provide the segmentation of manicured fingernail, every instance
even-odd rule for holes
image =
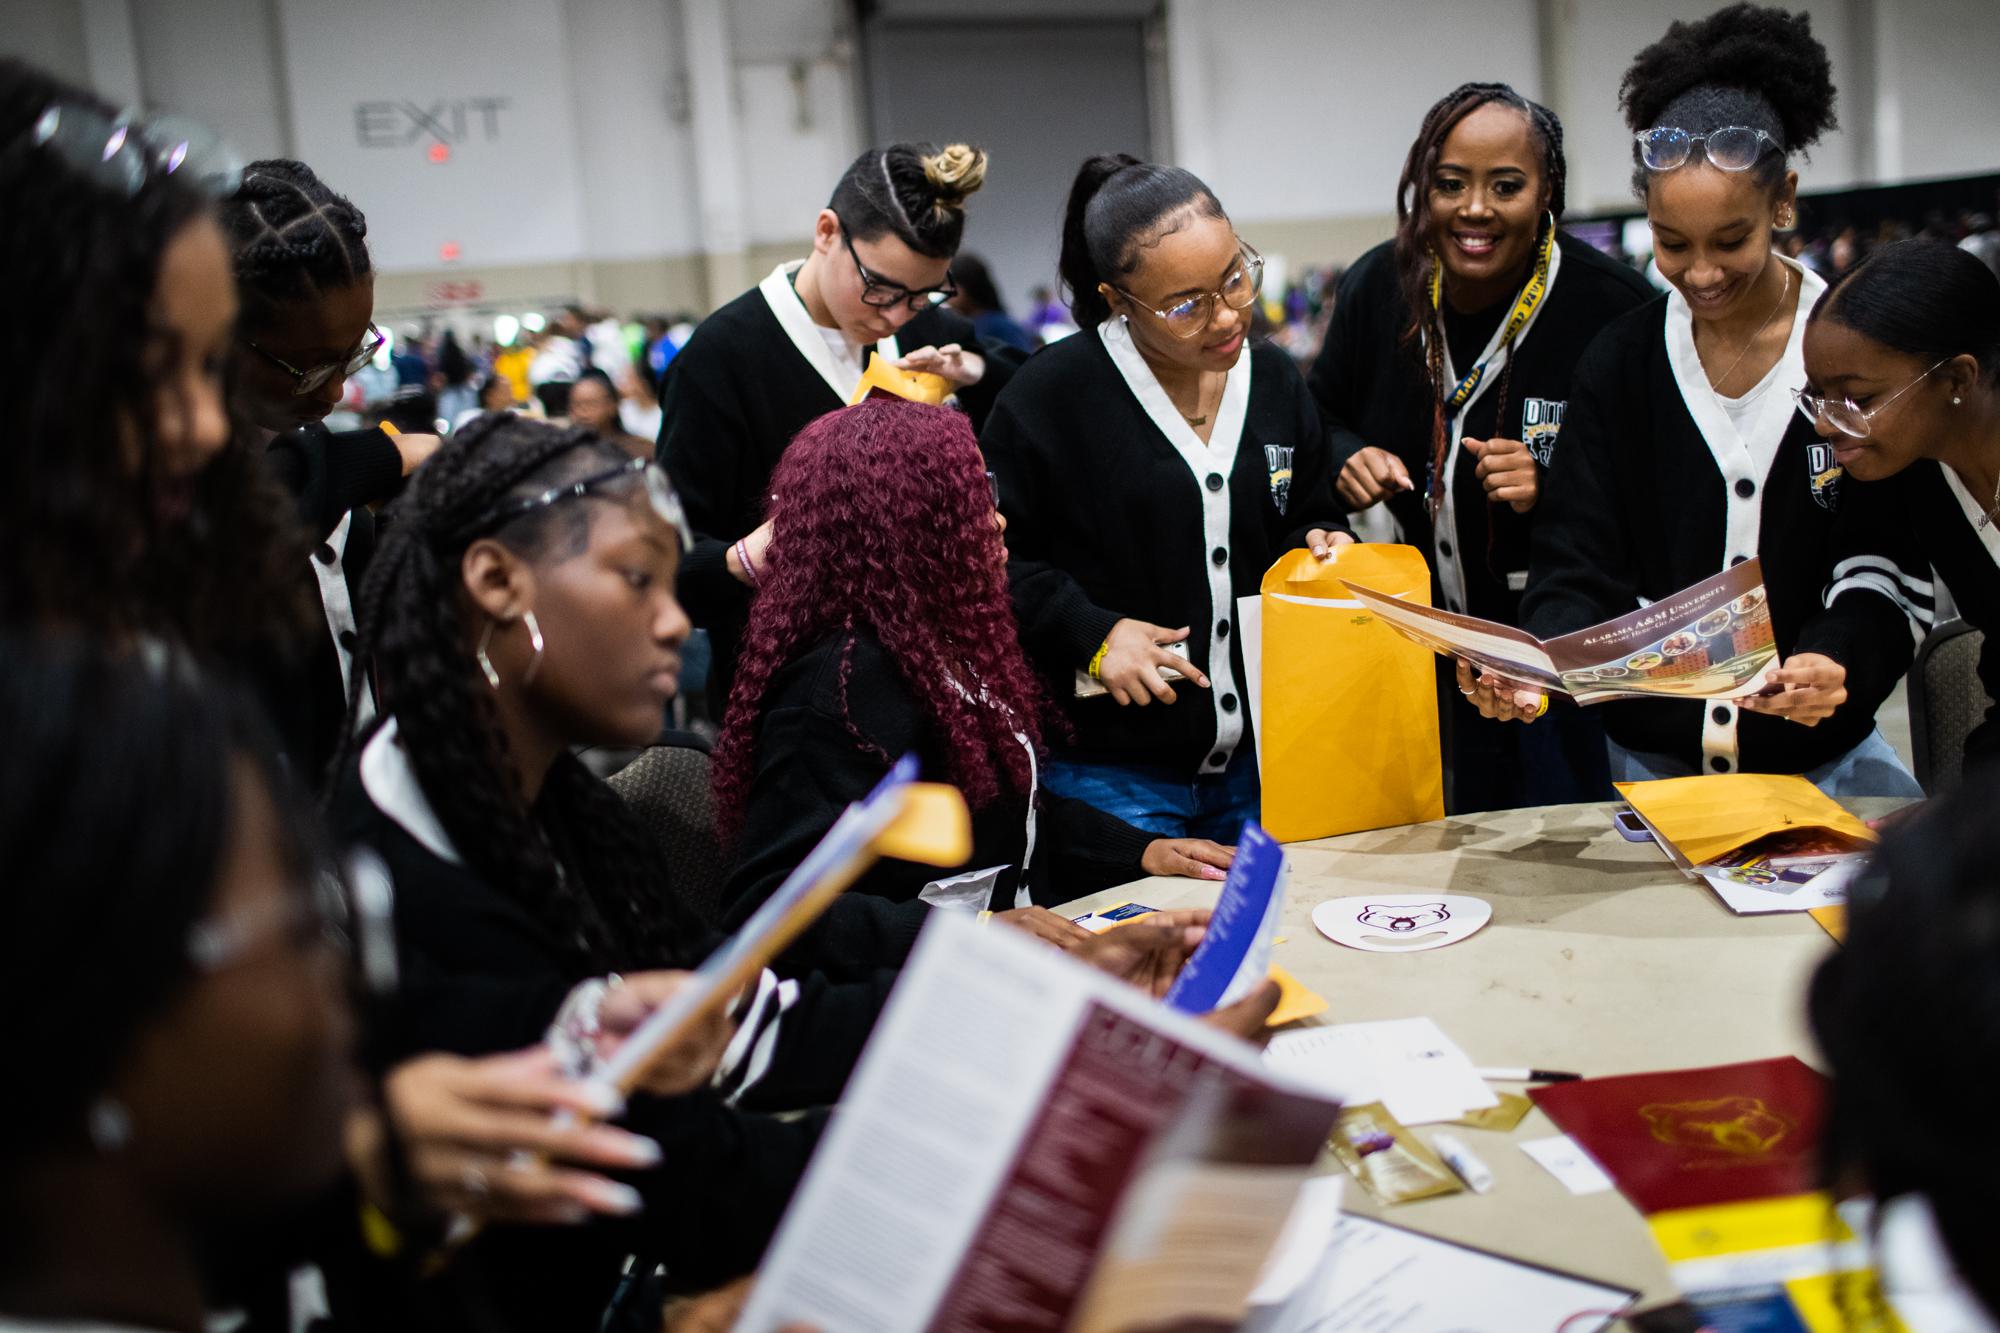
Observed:
[[[623,1131],[607,1129],[600,1132],[600,1140],[613,1152],[634,1167],[647,1168],[658,1166],[663,1159],[661,1146],[653,1139]]]
[[[597,1178],[585,1182],[584,1189],[601,1210],[627,1216],[636,1214],[643,1209],[643,1198],[639,1191],[628,1185],[618,1182]]]
[[[1203,877],[1207,879],[1216,880],[1223,880],[1227,878],[1226,872],[1211,866],[1203,866]]]
[[[580,1099],[588,1110],[602,1118],[614,1118],[622,1114],[626,1108],[625,1100],[614,1085],[600,1082],[591,1082],[583,1085],[579,1091]]]

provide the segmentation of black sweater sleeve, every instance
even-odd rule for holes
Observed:
[[[1015,394],[996,405],[980,440],[1000,489],[1000,508],[1008,523],[1007,544],[1011,595],[1024,646],[1043,664],[1064,663],[1077,670],[1086,667],[1123,613],[1095,605],[1077,580],[1049,559],[1049,538],[1044,525],[1053,507],[1045,500],[1062,482],[1052,456],[1062,445],[1052,424]]]
[[[1842,485],[1833,536],[1833,567],[1830,571],[1826,606],[1803,626],[1792,652],[1823,654],[1845,666],[1848,698],[1841,709],[1873,716],[1911,666],[1915,643],[1932,621],[1933,611],[1929,597],[1919,599],[1913,588],[1928,585],[1931,571],[1914,531],[1886,488],[1850,483]]]
[[[1039,906],[1052,906],[1145,876],[1141,861],[1146,849],[1158,836],[1086,803],[1041,790],[1037,810],[1041,846],[1047,847],[1047,873],[1039,878],[1035,896]]]
[[[349,510],[393,498],[402,485],[402,459],[393,439],[379,428],[333,433],[318,425],[275,436],[266,449],[266,462],[275,477],[297,502],[301,521],[316,540],[324,541]]]
[[[1354,426],[1359,416],[1361,387],[1381,372],[1376,360],[1383,352],[1379,330],[1368,319],[1368,267],[1358,262],[1338,283],[1334,307],[1321,349],[1310,371],[1309,387],[1325,423],[1333,475],[1367,443]]]
[[[1594,625],[1637,606],[1639,570],[1622,514],[1615,458],[1617,449],[1642,447],[1642,441],[1616,438],[1609,407],[1619,399],[1621,387],[1617,345],[1609,335],[1596,339],[1578,366],[1564,419],[1561,440],[1541,494],[1533,530],[1531,576],[1521,604],[1521,627],[1545,640]]]
[[[681,563],[676,591],[696,625],[709,625],[744,615],[750,590],[729,573],[726,562],[729,544],[750,530],[743,515],[760,511],[761,501],[744,493],[750,430],[741,413],[706,386],[699,366],[682,366],[690,351],[701,361],[705,353],[692,344],[670,363],[662,394],[662,424],[655,455],[677,490],[696,540]]]

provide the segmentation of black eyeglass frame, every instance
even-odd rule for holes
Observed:
[[[842,241],[861,279],[863,288],[861,299],[863,303],[877,309],[892,309],[898,305],[908,305],[911,310],[920,312],[941,305],[960,291],[948,268],[945,282],[935,287],[912,289],[877,274],[867,267],[856,250],[847,224],[836,215]],[[884,289],[891,293],[888,299],[882,299],[876,294]]]
[[[257,344],[254,340],[245,340],[247,345],[293,380],[293,396],[303,396],[316,390],[338,375],[342,378],[351,377],[367,365],[387,342],[387,336],[371,321],[368,327],[368,336],[346,359],[304,369],[295,368],[289,362]]]

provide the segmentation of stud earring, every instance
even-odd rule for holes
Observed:
[[[1953,406],[1960,405],[1962,400],[1961,397],[1954,395],[1951,401]]]
[[[129,1113],[123,1104],[106,1094],[93,1101],[87,1112],[86,1123],[88,1135],[92,1143],[101,1154],[109,1155],[123,1149],[131,1142],[133,1131]]]

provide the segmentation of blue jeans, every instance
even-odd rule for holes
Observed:
[[[1803,775],[1829,797],[1904,797],[1922,799],[1925,793],[1879,730],[1875,729],[1848,753]],[[1627,750],[1613,741],[1606,741],[1612,778],[1616,782],[1631,782],[1696,775],[1701,770],[1672,757]]]
[[[1208,839],[1234,845],[1245,822],[1259,818],[1261,788],[1253,746],[1246,742],[1238,747],[1229,765],[1221,773],[1193,775],[1159,766],[1118,764],[1075,757],[1048,760],[1040,776],[1045,789],[1059,796],[1078,800],[1115,815],[1138,828],[1167,837]]]

